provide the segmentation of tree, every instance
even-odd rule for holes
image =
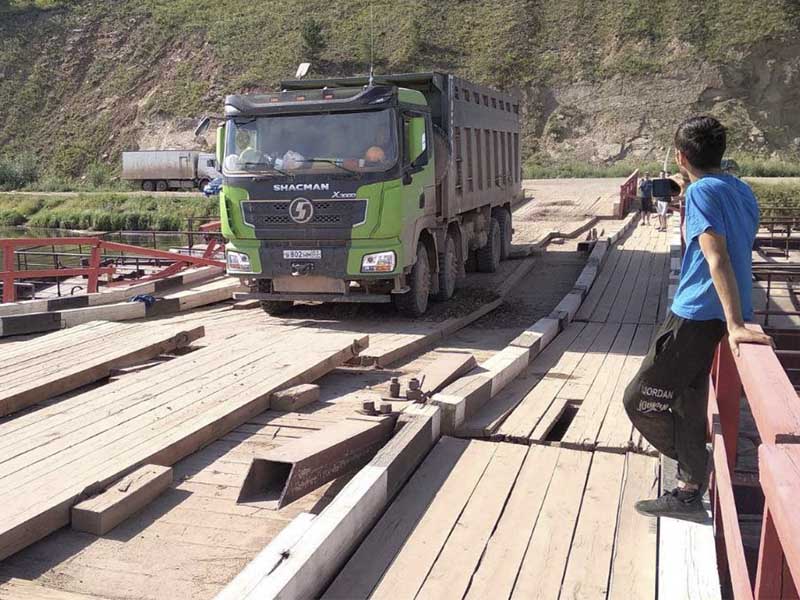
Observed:
[[[308,17],[303,22],[301,26],[301,34],[304,56],[310,61],[318,60],[321,54],[326,49],[327,44],[321,23],[316,20],[312,17]]]

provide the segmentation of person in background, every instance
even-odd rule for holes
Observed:
[[[636,502],[635,509],[642,514],[655,517],[670,517],[699,522],[708,519],[702,500],[708,477],[708,452],[706,446],[706,429],[709,373],[717,346],[725,336],[732,352],[738,356],[740,343],[771,344],[771,337],[746,327],[745,322],[753,318],[752,291],[752,247],[759,224],[759,207],[749,185],[720,169],[726,146],[726,131],[720,122],[710,116],[689,118],[679,126],[675,135],[676,161],[691,182],[686,191],[685,214],[685,253],[682,260],[679,284],[669,314],[657,333],[638,371],[625,390],[624,407],[635,428],[660,452],[678,462],[678,486],[656,499]]]
[[[669,207],[670,197],[655,197],[657,211],[658,225],[657,231],[666,231],[667,225],[667,215]],[[667,178],[668,174],[662,171],[660,175],[661,178]]]
[[[640,225],[650,225],[650,214],[652,211],[652,183],[649,173],[645,173],[643,178],[639,184],[640,209],[641,221]]]

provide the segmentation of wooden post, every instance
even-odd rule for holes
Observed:
[[[0,248],[3,254],[3,296],[2,301],[5,303],[14,302],[16,298],[14,281],[14,244],[9,240],[0,243]]]
[[[739,429],[740,401],[742,390],[742,384],[726,336],[719,345],[715,358],[716,368],[713,383],[718,404],[721,430],[725,445],[729,469],[732,473],[735,467],[738,436]]]
[[[765,503],[756,575],[755,600],[763,600],[781,598],[781,583],[783,567],[783,554],[773,519],[768,507]]]

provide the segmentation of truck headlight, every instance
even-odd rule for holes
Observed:
[[[381,252],[365,255],[362,260],[361,272],[365,273],[386,273],[394,271],[396,264],[396,256],[394,251]]]
[[[227,268],[229,271],[240,272],[251,272],[252,270],[250,260],[248,254],[232,251],[227,251]]]

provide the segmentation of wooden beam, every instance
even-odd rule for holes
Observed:
[[[4,578],[0,575],[0,600],[110,600],[109,598],[67,591],[56,588],[41,585],[33,581],[16,578]]]
[[[53,349],[45,337],[29,341],[18,350],[25,353],[25,359],[13,369],[4,371],[0,367],[0,416],[5,416],[42,401],[74,390],[109,376],[112,369],[133,365],[185,346],[204,335],[204,327],[170,327],[141,325],[141,328],[120,330],[119,335],[110,337],[105,330],[96,347],[74,354],[70,345]],[[41,350],[36,357],[36,346],[41,344]],[[6,361],[14,362],[13,353]]]
[[[401,416],[402,427],[372,461],[358,472],[314,520],[311,526],[297,543],[284,549],[284,560],[270,572],[265,572],[257,585],[243,588],[244,577],[237,576],[224,590],[226,597],[248,600],[258,600],[265,598],[288,600],[316,597],[320,595],[379,517],[387,505],[424,458],[439,436],[439,409],[428,405],[412,405]]]
[[[236,342],[242,345],[238,361],[221,356],[219,347],[210,347],[176,359],[165,365],[169,372],[164,393],[152,395],[140,391],[110,415],[97,415],[91,427],[80,427],[69,434],[72,442],[55,439],[55,445],[47,445],[48,455],[27,466],[25,456],[17,456],[18,467],[7,469],[7,476],[0,479],[0,500],[7,513],[0,526],[0,560],[69,523],[71,508],[82,495],[94,493],[143,464],[170,465],[226,434],[268,408],[269,398],[277,389],[314,380],[349,360],[368,344],[366,337],[353,341],[348,333],[326,332],[315,345],[314,351],[299,348],[299,338],[308,336],[305,327],[296,340],[276,339],[271,343],[286,346],[285,351],[276,353],[260,334],[243,334]],[[200,377],[194,366],[198,361],[208,360],[210,365],[227,364],[226,359],[234,361],[227,377],[214,374],[214,369],[203,366]],[[145,391],[160,367],[144,372],[136,381]],[[130,384],[119,382],[106,385],[98,401],[103,400],[116,389],[126,390]],[[182,367],[187,383],[176,390],[177,372]],[[4,424],[13,427],[14,420]]]
[[[270,402],[270,408],[274,410],[292,412],[319,400],[320,396],[320,389],[318,385],[314,384],[302,384],[274,393]]]
[[[115,527],[130,516],[143,508],[168,488],[172,481],[172,468],[158,465],[145,465],[114,484],[104,492],[93,498],[83,501],[72,508],[71,525],[73,529],[97,535],[103,535]]]

